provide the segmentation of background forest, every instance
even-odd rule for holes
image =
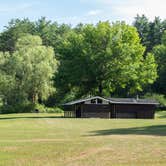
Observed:
[[[123,97],[135,97],[138,95],[143,98],[154,98],[158,100],[162,106],[166,106],[166,40],[166,20],[161,20],[157,16],[153,21],[149,21],[145,15],[141,16],[137,15],[132,25],[128,25],[124,22],[117,22],[113,23],[105,22],[100,22],[96,25],[88,24],[80,24],[74,27],[64,24],[59,24],[48,20],[44,17],[34,22],[27,19],[22,20],[18,19],[11,20],[0,35],[0,113],[25,112],[30,112],[36,109],[49,112],[54,111],[60,111],[56,108],[51,108],[63,103],[78,98],[98,95],[102,96]]]

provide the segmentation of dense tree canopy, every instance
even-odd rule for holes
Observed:
[[[59,80],[59,88],[64,87],[68,88],[65,92],[73,88],[78,90],[77,94],[83,95],[84,94],[90,94],[109,95],[118,88],[124,88],[127,86],[129,91],[133,93],[137,91],[142,90],[143,86],[149,83],[153,83],[157,76],[156,71],[156,67],[153,55],[149,53],[145,59],[143,56],[145,48],[140,44],[140,40],[137,33],[135,28],[127,25],[123,23],[118,22],[112,25],[107,22],[101,22],[96,25],[98,26],[90,25],[86,25],[82,27],[80,31],[73,32],[68,35],[62,43],[60,53],[60,61],[62,62],[60,68],[57,83]]]
[[[148,52],[152,50],[155,45],[161,44],[161,39],[162,35],[166,29],[166,21],[161,21],[161,20],[159,17],[155,17],[154,21],[149,21],[149,20],[145,15],[139,16],[138,14],[135,18],[134,25],[136,27],[141,39],[142,44],[145,46],[146,46],[146,52]]]
[[[43,47],[41,38],[38,36],[27,35],[18,39],[16,43],[15,51],[11,54],[7,53],[0,53],[0,80],[1,84],[0,85],[0,89],[1,95],[5,101],[7,105],[11,105],[25,101],[29,101],[35,103],[40,99],[46,99],[55,89],[53,86],[53,77],[57,70],[58,63],[55,57],[54,53],[53,48],[44,46]]]
[[[8,26],[5,27],[5,31],[0,35],[0,51],[8,51],[13,52],[15,49],[15,45],[18,39],[19,38],[27,34],[36,35],[40,36],[42,40],[44,45],[48,46],[52,46],[55,49],[63,36],[69,31],[70,31],[70,26],[69,26],[65,24],[59,25],[55,22],[51,23],[52,22],[45,19],[47,18],[43,17],[38,20],[39,21],[33,22],[28,19],[22,19],[24,20],[16,19],[14,21],[14,19],[10,21]]]
[[[158,66],[158,74],[159,76],[156,82],[155,83],[155,90],[157,90],[157,92],[164,93],[162,94],[166,95],[166,30],[165,33],[163,35],[162,40],[162,44],[158,45],[153,48],[153,52],[155,56]]]
[[[56,22],[52,22],[43,17],[36,21],[31,21],[27,19],[20,20],[20,19],[11,20],[0,35],[0,99],[3,99],[3,105],[16,105],[24,103],[43,103],[51,105],[68,100],[89,95],[116,96],[124,97],[129,96],[134,96],[140,92],[144,95],[146,92],[166,94],[165,84],[166,82],[165,71],[166,33],[163,32],[166,30],[166,20],[162,20],[157,16],[152,22],[144,15],[141,16],[137,15],[133,24],[133,26],[120,22],[111,23],[107,22],[100,22],[96,25],[90,24],[83,24],[81,23],[74,27],[64,24],[59,24]]]

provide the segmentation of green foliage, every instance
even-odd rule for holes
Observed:
[[[152,94],[148,93],[144,95],[144,98],[150,99],[154,99],[161,105],[159,106],[163,106],[166,107],[166,97],[162,94]]]
[[[65,24],[59,25],[55,22],[52,23],[50,20],[46,20],[46,19],[47,18],[43,17],[38,20],[34,22],[33,22],[28,19],[12,19],[9,23],[5,30],[1,33],[0,38],[0,51],[4,51],[3,52],[7,51],[11,52],[15,51],[15,45],[19,38],[24,36],[27,34],[35,35],[40,36],[43,42],[43,45],[47,46],[51,46],[56,50],[59,44],[59,43],[63,37],[71,29],[70,26],[69,26]]]
[[[24,113],[33,112],[35,108],[34,106],[35,105],[27,101],[24,101],[20,103],[14,103],[11,105],[7,104],[9,105],[4,105],[0,107],[0,113],[4,114],[19,113]]]
[[[49,113],[63,113],[64,112],[63,109],[62,109],[59,107],[52,107],[54,108],[50,107],[46,107],[46,112]]]
[[[35,34],[35,24],[28,19],[22,19],[24,20],[16,19],[12,19],[6,27],[5,31],[1,33],[0,38],[0,50],[3,51],[8,51],[13,52],[15,49],[15,44],[18,39],[28,33],[33,34]]]
[[[58,62],[55,58],[54,52],[51,47],[47,47],[42,45],[42,40],[37,36],[27,35],[20,38],[16,44],[16,50],[13,54],[3,53],[0,54],[0,84],[0,92],[6,105],[15,108],[15,105],[22,105],[26,101],[33,103],[37,103],[38,99],[43,100],[47,99],[51,93],[52,93],[56,90],[53,86],[53,77],[57,70]]]
[[[19,46],[19,49],[13,54],[13,58],[18,62],[15,63],[19,64],[15,69],[17,75],[20,79],[22,86],[24,90],[32,100],[34,102],[36,102],[38,98],[43,99],[47,99],[50,94],[55,91],[54,90],[53,83],[52,79],[57,70],[58,61],[54,58],[54,52],[52,48],[50,47],[46,47],[41,45],[41,39],[37,36],[33,36],[29,35],[22,38],[18,40],[17,46]],[[27,39],[32,44],[27,44]],[[36,41],[35,44],[32,42]]]
[[[33,109],[33,110],[30,111],[35,112],[35,110],[38,110],[38,113],[63,113],[63,110],[59,107],[46,107],[45,105],[37,103],[37,105],[36,103]]]
[[[165,95],[166,95],[166,85],[165,87],[166,83],[166,43],[165,41],[166,31],[163,36],[162,41],[163,43],[160,45],[158,45],[153,48],[153,52],[155,56],[156,61],[158,65],[158,74],[159,76],[156,82],[155,81],[155,85],[157,92],[162,93]]]
[[[22,107],[22,105],[36,104],[41,103],[42,105],[53,106],[60,102],[62,103],[80,97],[91,95],[100,95],[109,96],[111,95],[124,97],[134,95],[144,90],[148,88],[155,92],[166,94],[165,86],[166,82],[165,71],[166,33],[164,34],[166,27],[166,21],[162,21],[157,16],[153,21],[149,21],[146,17],[137,15],[133,26],[129,26],[123,22],[116,22],[111,24],[108,22],[100,22],[96,25],[88,24],[80,24],[73,28],[68,25],[50,21],[43,17],[36,21],[31,21],[28,19],[12,19],[0,35],[0,64],[0,97],[5,108],[11,106],[11,109],[19,110],[17,106]],[[150,52],[156,44],[158,45]],[[157,82],[153,83],[157,77]]]
[[[145,15],[139,16],[138,14],[135,18],[134,25],[137,29],[138,32],[141,39],[141,43],[145,46],[146,46],[146,53],[152,50],[155,45],[161,44],[161,39],[164,32],[165,29],[166,31],[166,21],[160,21],[162,20],[158,17],[154,17],[156,18],[152,21],[149,21],[147,17]]]
[[[68,92],[72,93],[74,90],[78,96],[93,94],[105,95],[104,93],[105,91],[110,93],[114,92],[118,88],[122,88],[129,87],[126,89],[132,93],[142,90],[145,85],[153,83],[157,76],[156,70],[156,66],[154,58],[152,54],[148,54],[146,58],[143,57],[145,48],[140,44],[140,40],[135,28],[126,24],[122,22],[117,22],[111,25],[107,22],[99,22],[96,26],[92,25],[81,26],[79,32],[77,28],[77,30],[68,34],[68,35],[63,41],[60,50],[59,48],[60,55],[60,59],[61,65],[59,69],[59,73],[56,78],[56,84],[58,88],[62,89],[64,93]]]

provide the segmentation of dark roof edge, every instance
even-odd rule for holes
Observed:
[[[97,96],[93,96],[95,97],[90,97],[85,99],[81,99],[73,101],[63,104],[64,105],[72,105],[84,102],[90,100],[97,99],[97,98],[108,102],[114,104],[135,104],[139,105],[140,104],[145,105],[143,104],[148,105],[159,105],[159,103],[153,100],[154,101],[150,100],[144,99],[141,100],[145,102],[137,102],[140,100],[135,99],[134,98],[132,102],[126,101],[114,101],[115,98],[111,98],[107,99],[103,97]],[[118,100],[118,98],[115,99]]]
[[[110,102],[110,100],[99,96],[93,96],[95,97],[90,97],[85,99],[81,99],[69,102],[68,102],[62,105],[71,105],[83,102],[90,100],[97,99],[97,98],[105,101]]]

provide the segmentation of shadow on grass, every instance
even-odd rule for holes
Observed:
[[[162,115],[159,115],[160,120],[161,119],[166,118],[166,114]]]
[[[17,116],[19,117],[15,116],[13,117],[0,117],[0,120],[8,120],[12,119],[10,120],[15,119],[40,119],[53,118],[65,118],[62,116],[43,116],[45,117],[41,116],[22,116],[24,117]]]
[[[161,119],[166,118],[166,115],[160,115],[159,118]]]
[[[90,136],[96,136],[113,135],[143,135],[160,136],[166,136],[166,125],[156,125],[152,126],[141,127],[129,128],[120,128],[116,129],[100,130],[90,132],[93,134]]]

